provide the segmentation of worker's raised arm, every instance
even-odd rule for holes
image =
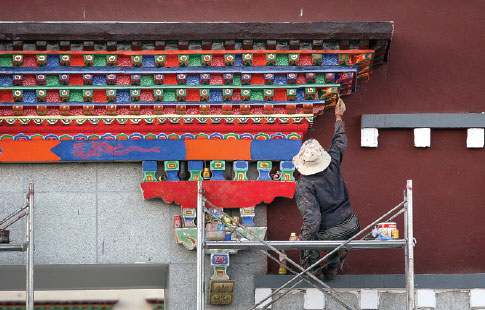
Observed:
[[[297,187],[295,193],[295,198],[298,208],[302,215],[303,219],[303,223],[300,234],[299,239],[302,240],[313,240],[319,230],[321,222],[321,216],[320,207],[318,202],[315,196],[311,191],[311,189],[300,182]]]
[[[343,158],[343,154],[347,147],[347,138],[345,128],[345,124],[343,120],[343,115],[346,110],[345,104],[344,104],[343,100],[339,99],[337,104],[335,108],[336,121],[335,126],[334,137],[333,135],[332,143],[328,151],[333,161],[338,165],[340,165]]]

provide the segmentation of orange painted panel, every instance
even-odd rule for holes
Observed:
[[[31,141],[0,141],[0,162],[47,162],[58,161],[61,159],[50,150],[60,143],[60,141],[33,140]]]
[[[187,152],[186,157],[187,160],[211,160],[215,159],[222,160],[251,160],[251,155],[250,148],[251,144],[251,140],[186,140],[185,144]]]

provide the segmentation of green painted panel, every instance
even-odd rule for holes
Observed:
[[[276,65],[281,66],[288,66],[289,64],[288,58],[288,54],[277,54],[276,61]]]
[[[46,86],[58,86],[60,85],[59,81],[59,77],[56,75],[47,75],[46,80]],[[69,88],[68,86],[65,88]]]
[[[233,81],[233,85],[236,86],[241,86],[241,76],[239,75],[234,75]]]
[[[70,102],[83,102],[83,91],[79,89],[72,89],[74,90],[70,90]]]
[[[320,83],[324,84],[325,82],[325,74],[319,73],[316,76],[316,83]]]
[[[94,60],[94,66],[105,66],[107,65],[106,56],[107,55],[97,54],[96,53]]]
[[[141,86],[153,86],[154,84],[154,80],[153,75],[149,75],[145,76],[143,75],[141,78]]]
[[[164,89],[164,94],[163,101],[175,101],[176,99],[175,90],[173,89],[166,89],[165,91]]]
[[[250,100],[253,101],[262,101],[264,100],[263,91],[262,89],[253,89],[251,92]]]
[[[13,66],[12,55],[6,54],[4,55],[0,55],[0,67],[11,67]]]
[[[189,62],[189,66],[201,66],[201,55],[196,55],[192,54],[194,55],[190,55]]]

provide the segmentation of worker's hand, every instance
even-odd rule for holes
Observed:
[[[343,116],[344,112],[346,111],[346,107],[344,102],[343,100],[339,98],[335,108],[335,115],[339,116]]]

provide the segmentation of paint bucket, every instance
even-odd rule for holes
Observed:
[[[377,228],[381,230],[383,234],[393,239],[398,239],[399,237],[399,233],[397,229],[397,226],[395,222],[382,222],[384,223],[379,223],[377,226]]]
[[[174,228],[180,228],[182,227],[181,216],[174,216]]]
[[[11,231],[7,230],[0,230],[0,244],[8,244],[9,242],[9,232]]]

